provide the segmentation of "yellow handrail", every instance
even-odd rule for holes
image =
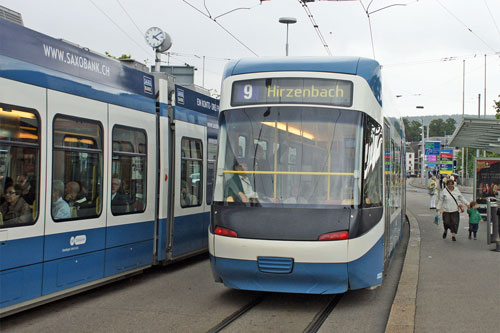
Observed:
[[[350,176],[354,176],[354,173],[340,172],[311,172],[289,171],[247,171],[227,170],[223,170],[223,173],[228,174],[260,174],[283,175],[315,175],[319,176],[328,175],[326,176],[333,175]]]

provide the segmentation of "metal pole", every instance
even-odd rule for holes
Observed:
[[[463,60],[463,79],[462,105],[462,119],[464,119],[465,92],[465,60]],[[465,173],[465,179],[469,178],[468,177],[468,174],[465,169],[465,172],[464,169],[464,149],[462,146],[462,179],[464,179],[464,171]]]
[[[155,72],[160,72],[161,58],[161,54],[159,50],[157,49],[156,48],[155,55]]]
[[[424,118],[422,115],[422,131],[421,150],[421,159],[422,157],[421,166],[421,182],[423,183],[424,178],[425,166],[425,142],[424,123]],[[422,106],[416,106],[417,109],[424,109],[424,107]]]
[[[288,56],[289,52],[288,36],[289,24],[286,24],[287,29],[286,38],[286,56]]]
[[[484,116],[486,116],[486,84],[486,73],[487,75],[486,66],[486,59],[487,55],[485,53],[484,68],[484,100]]]
[[[202,87],[204,87],[204,85],[205,79],[204,81],[205,75],[205,56],[203,56],[203,67],[202,82]]]
[[[481,99],[481,95],[479,92],[478,97],[478,118],[480,118],[480,113]]]

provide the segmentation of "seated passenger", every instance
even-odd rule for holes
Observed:
[[[227,181],[225,189],[225,197],[229,201],[248,203],[249,202],[258,202],[259,196],[253,189],[250,178],[248,176],[245,172],[247,171],[247,167],[245,163],[241,163],[235,162],[233,169],[239,172],[235,174]]]
[[[0,213],[2,214],[4,226],[5,225],[23,224],[27,223],[32,222],[32,211],[30,207],[26,201],[21,197],[23,189],[20,185],[16,184],[15,186],[11,185],[7,187],[5,194],[6,201],[0,206]]]
[[[36,184],[34,180],[29,176],[22,175],[17,177],[17,184],[21,185],[22,191],[22,196],[24,200],[29,204],[27,205],[33,205],[33,203],[36,198]]]
[[[111,209],[113,214],[121,214],[129,212],[129,205],[130,201],[128,197],[120,191],[121,185],[121,180],[117,177],[112,177],[111,200]]]
[[[52,216],[54,220],[67,219],[71,217],[70,212],[70,205],[61,197],[64,195],[64,191],[65,187],[63,182],[59,180],[54,180],[52,187]]]
[[[66,184],[65,189],[64,199],[68,203],[70,207],[74,207],[75,210],[78,211],[82,208],[89,208],[89,203],[86,197],[81,191],[81,187],[78,181],[71,181]],[[82,214],[78,214],[79,216]]]

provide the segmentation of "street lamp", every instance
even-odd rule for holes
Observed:
[[[279,19],[279,22],[283,24],[286,24],[287,28],[286,39],[286,56],[288,56],[288,34],[289,24],[295,24],[297,21],[297,19],[292,17],[283,17]]]
[[[425,142],[424,123],[424,118],[422,115],[422,134],[421,149],[422,153],[421,172],[421,180],[423,183],[424,179],[425,163]],[[416,109],[422,109],[423,111],[424,107],[422,106],[416,106]]]

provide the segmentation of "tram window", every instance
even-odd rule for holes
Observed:
[[[367,117],[364,128],[364,156],[363,160],[364,166],[363,193],[363,206],[368,207],[373,207],[382,206],[383,190],[383,163],[382,130],[381,126],[372,119]]]
[[[203,149],[201,140],[197,139],[184,137],[181,141],[181,184],[180,203],[182,208],[200,206],[202,202],[203,178]]]
[[[147,136],[144,130],[116,125],[113,129],[112,139],[113,143],[112,177],[111,182],[111,210],[114,215],[119,215],[144,212],[146,205],[146,183],[147,167],[146,163],[147,153],[146,148]]]
[[[0,122],[2,126],[0,130],[0,228],[9,228],[35,224],[38,218],[39,206],[39,188],[40,170],[39,163],[40,153],[40,124],[37,111],[19,106],[0,103]]]
[[[103,142],[103,133],[101,124],[97,121],[61,115],[57,115],[54,120],[53,131],[52,195],[52,218],[57,222],[81,219],[96,218],[101,214],[102,208]],[[61,200],[62,198],[69,206],[70,214],[60,213],[57,208],[64,205]],[[60,199],[61,182],[64,184],[64,193]]]
[[[235,164],[246,164],[252,190],[257,193],[259,203],[265,204],[303,202],[313,205],[360,205],[361,171],[361,161],[358,150],[362,147],[362,113],[337,110],[326,112],[318,108],[281,106],[274,108],[252,108],[250,113],[245,109],[222,113],[220,120],[222,136],[227,132],[227,138],[220,147],[219,157],[223,157],[224,165],[220,165],[222,177],[217,177],[215,201],[227,201],[231,196],[227,190],[233,177]],[[241,136],[244,132],[251,143],[247,145],[247,155],[243,158],[238,158],[238,154],[233,149],[241,142],[237,141]],[[268,142],[265,160],[257,154],[255,143],[261,146]],[[299,200],[300,189],[307,183],[308,198]]]

